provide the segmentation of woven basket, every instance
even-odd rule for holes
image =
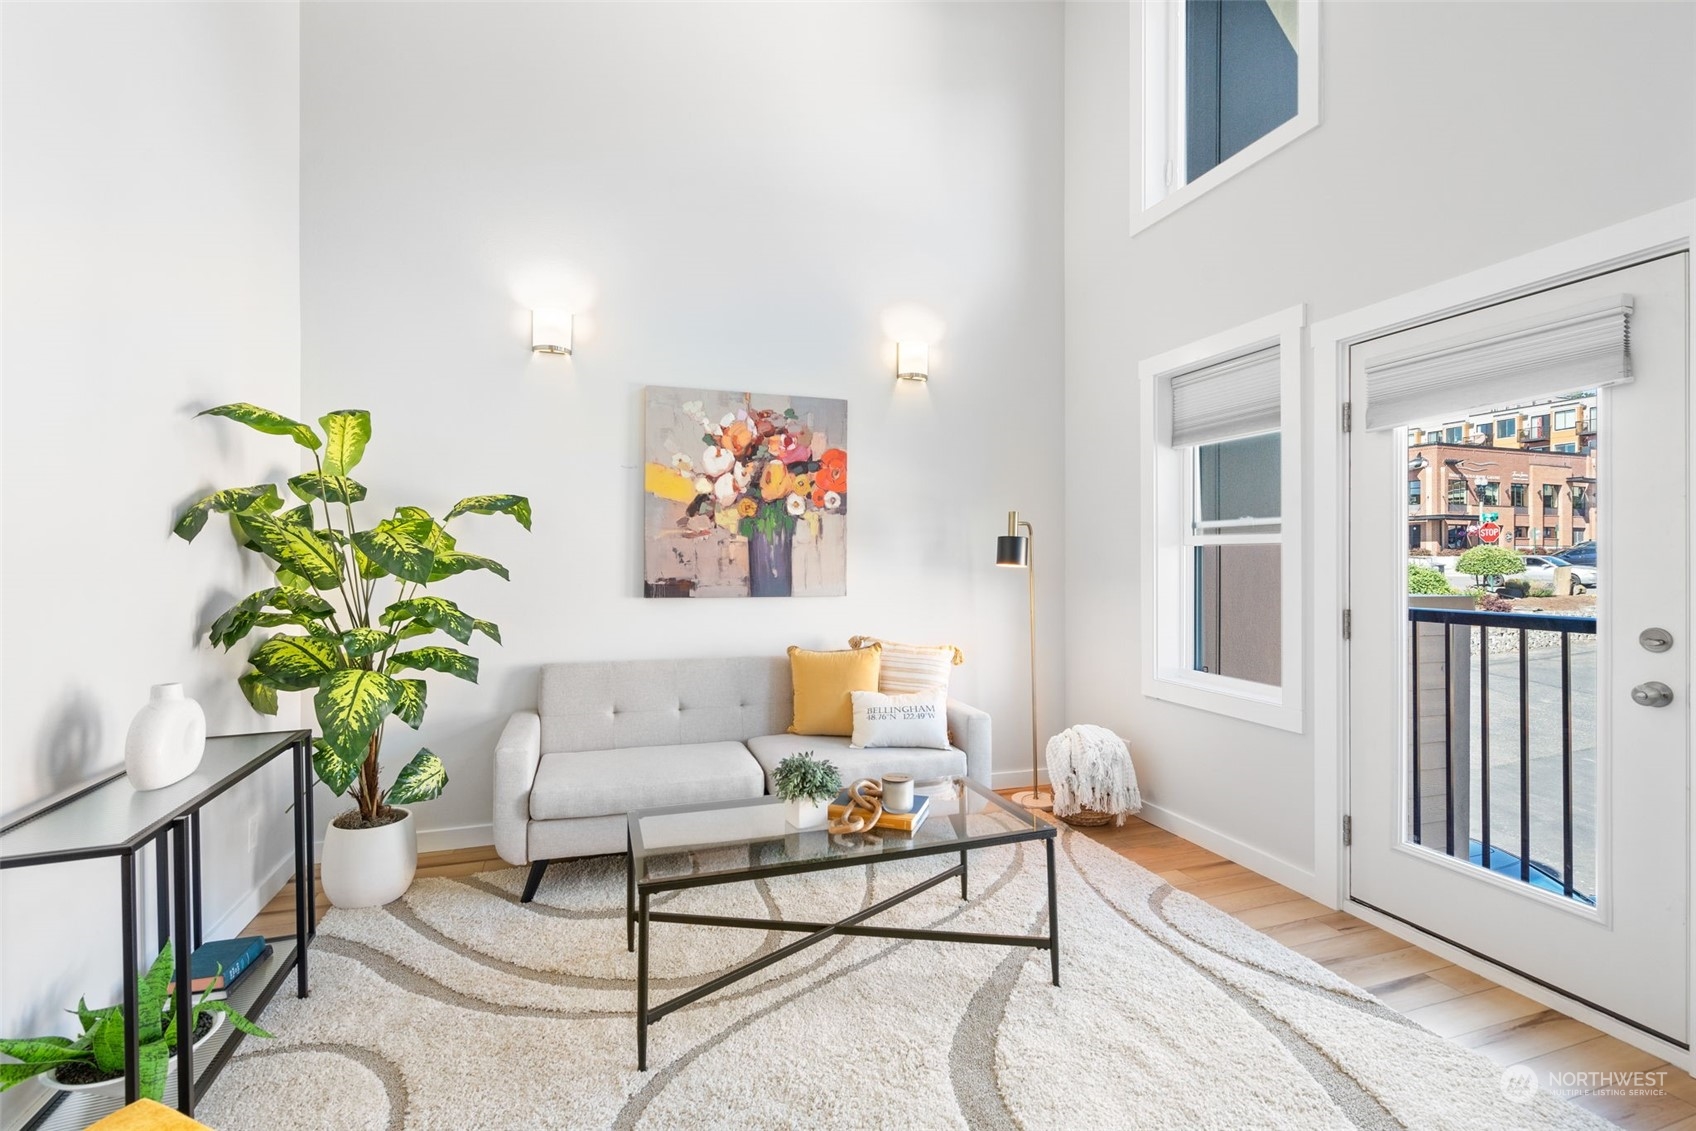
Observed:
[[[1078,813],[1067,815],[1059,815],[1062,820],[1075,827],[1099,827],[1113,823],[1114,819],[1113,815],[1087,808],[1083,808]]]

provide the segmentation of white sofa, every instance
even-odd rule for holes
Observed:
[[[951,749],[882,748],[850,749],[847,738],[788,734],[794,704],[787,657],[583,662],[543,666],[537,710],[515,712],[502,733],[495,752],[493,824],[496,852],[513,865],[531,865],[523,901],[532,899],[549,861],[622,852],[627,848],[626,815],[631,809],[758,796],[772,791],[772,771],[785,756],[807,750],[836,763],[846,781],[900,771],[921,779],[965,775],[987,783],[991,764],[991,720],[985,712],[951,700],[947,709]]]

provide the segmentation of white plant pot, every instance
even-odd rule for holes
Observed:
[[[804,830],[823,828],[828,824],[828,813],[829,799],[816,802],[806,798],[786,800],[786,822],[791,827]]]
[[[192,774],[201,762],[205,747],[206,725],[204,713],[198,703],[185,697],[181,683],[167,683],[152,687],[149,703],[132,719],[125,741],[125,768],[130,784],[138,791],[156,790],[175,783]]]
[[[785,836],[784,845],[785,856],[793,861],[821,858],[830,852],[830,834],[825,828],[821,829],[791,832]]]
[[[45,1085],[53,1090],[90,1095],[98,1095],[112,1093],[122,1094],[125,1082],[123,1075],[108,1080],[84,1084],[64,1084],[57,1079],[56,1072],[50,1071],[35,1077]],[[221,1030],[225,1020],[223,1013],[212,1013],[212,1026],[206,1035],[194,1041],[193,1046],[197,1052]],[[177,1056],[173,1053],[169,1060],[166,1093],[167,1100],[175,1094],[172,1084],[176,1076]],[[194,1060],[199,1064],[199,1057]]]
[[[410,811],[401,820],[373,829],[342,829],[332,823],[326,828],[320,882],[327,897],[336,907],[349,908],[375,907],[390,903],[405,893],[414,878],[417,858],[416,826]]]

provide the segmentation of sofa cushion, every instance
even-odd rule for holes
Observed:
[[[726,742],[784,729],[794,716],[789,661],[785,656],[699,660],[607,661],[544,664],[540,682],[541,749],[547,751],[587,751],[672,744]]]
[[[901,694],[948,687],[951,667],[963,664],[963,652],[953,645],[918,645],[895,642],[857,634],[849,640],[850,647],[856,649],[879,645],[881,649],[878,691],[887,694]]]
[[[787,729],[792,734],[849,736],[853,729],[850,693],[855,690],[877,691],[881,648],[878,644],[866,648],[837,651],[814,651],[791,646],[787,650],[791,665],[794,705],[793,721]]]
[[[644,746],[605,750],[547,753],[542,756],[530,797],[530,818],[537,820],[605,816],[647,807],[737,799],[763,795],[765,784],[761,769],[741,742],[713,742],[696,744]]]
[[[885,773],[908,773],[918,782],[966,774],[966,757],[963,751],[952,747],[946,750],[894,747],[867,749],[852,749],[849,737],[784,734],[749,738],[746,745],[763,771],[767,792],[773,792],[772,775],[778,763],[790,755],[808,751],[835,764],[841,772],[845,787],[858,778],[876,778]]]

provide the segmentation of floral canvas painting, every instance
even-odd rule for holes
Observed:
[[[848,491],[846,429],[847,401],[835,399],[649,387],[645,399],[645,595],[651,597],[750,597],[839,596],[845,594]]]

